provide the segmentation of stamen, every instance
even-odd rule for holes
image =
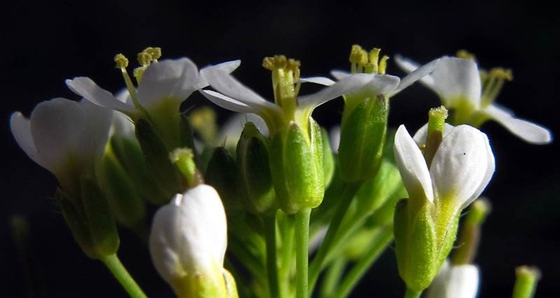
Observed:
[[[272,72],[272,82],[275,101],[284,111],[288,117],[293,117],[298,104],[297,103],[297,97],[301,84],[299,80],[300,74],[300,62],[293,59],[288,59],[282,55],[276,55],[278,56],[264,58],[262,66]]]
[[[132,81],[126,69],[128,65],[128,59],[122,54],[117,54],[114,58],[114,60],[116,64],[116,68],[120,69],[124,79],[125,83],[126,86],[129,93],[134,106],[139,110],[143,110],[140,104],[139,103],[136,92],[136,89],[132,82]]]
[[[483,86],[483,92],[481,98],[481,103],[482,107],[486,107],[490,105],[497,97],[501,90],[503,86],[505,81],[512,81],[513,77],[511,69],[493,68],[488,74]]]
[[[379,62],[379,66],[378,73],[380,74],[384,74],[386,73],[387,61],[390,58],[387,56],[383,56]]]
[[[459,50],[456,54],[457,57],[460,58],[465,59],[469,59],[476,60],[476,59],[475,55],[463,49],[464,50]]]
[[[352,73],[356,73],[363,72],[363,68],[368,65],[368,54],[361,46],[357,45],[353,45],[351,51],[350,55],[349,60],[351,63],[351,71]]]

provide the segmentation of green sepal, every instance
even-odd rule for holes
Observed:
[[[236,162],[225,147],[216,147],[214,150],[207,167],[205,177],[207,184],[213,186],[217,191],[219,193],[229,217],[230,212],[242,209],[241,196],[239,189]]]
[[[268,151],[268,140],[261,134],[252,122],[246,123],[237,146],[237,163],[239,182],[239,186],[243,193],[241,197],[242,202],[247,211],[253,213],[262,213],[272,208],[276,208],[275,195],[270,169]]]
[[[440,266],[437,259],[437,240],[435,227],[432,220],[433,206],[429,201],[419,207],[408,199],[403,199],[398,202],[395,210],[394,225],[395,248],[397,259],[399,273],[409,289],[420,292],[428,287],[438,272]]]
[[[133,228],[143,223],[146,216],[146,207],[145,202],[141,196],[135,183],[128,175],[123,168],[110,148],[105,153],[101,160],[97,177],[104,194],[109,202],[112,211],[115,217],[120,223],[129,228]]]
[[[365,181],[374,177],[379,169],[383,152],[387,131],[387,123],[389,111],[389,104],[387,99],[382,96],[364,98],[345,118],[341,127],[341,139],[338,153],[339,157],[339,166],[341,173],[341,177],[344,181],[351,182]]]
[[[321,132],[323,148],[323,157],[324,179],[325,189],[329,186],[333,178],[335,170],[335,160],[333,152],[330,143],[329,135],[326,129],[321,128]]]
[[[170,152],[163,141],[154,130],[148,121],[141,119],[136,122],[136,135],[141,147],[148,167],[162,193],[160,197],[167,198],[162,202],[156,202],[159,204],[165,204],[177,193],[181,193],[184,188],[184,180],[176,167],[172,163],[169,157]]]
[[[73,200],[60,189],[57,189],[55,196],[56,201],[61,208],[62,213],[67,225],[69,228],[76,242],[88,257],[94,259],[98,259],[98,255],[94,243],[93,239],[88,227],[87,220],[81,205],[76,205],[75,201],[79,202],[79,200]]]
[[[115,254],[118,250],[120,240],[115,221],[108,202],[96,183],[91,180],[86,178],[81,178],[82,202],[85,216],[90,233],[94,243],[96,252],[100,256],[107,256]]]
[[[314,208],[320,205],[322,201],[325,189],[324,185],[323,148],[321,131],[319,126],[314,120],[310,118],[309,125],[309,136],[304,135],[304,131],[295,123],[293,122],[275,135],[272,141],[270,151],[270,161],[272,176],[278,200],[283,211],[289,214],[293,214],[304,208]]]

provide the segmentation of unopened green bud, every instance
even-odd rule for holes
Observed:
[[[353,108],[345,108],[341,130],[341,137],[339,149],[339,166],[341,173],[341,178],[347,182],[355,182],[364,181],[373,178],[378,172],[382,157],[387,131],[387,124],[389,109],[389,104],[387,99],[381,95],[361,100],[359,104]]]
[[[240,198],[241,198],[239,189],[236,164],[234,159],[224,147],[216,147],[211,157],[207,167],[205,176],[207,184],[212,186],[216,189],[220,196],[227,212],[228,213],[234,210],[238,210],[242,209]]]
[[[399,273],[409,289],[420,292],[427,288],[437,274],[441,265],[437,260],[438,247],[436,231],[431,214],[433,211],[432,205],[426,204],[418,209],[414,205],[410,199],[403,199],[397,203],[394,220],[394,226],[395,248],[397,259]]]
[[[183,175],[185,179],[188,188],[193,188],[205,182],[201,174],[197,168],[195,163],[193,151],[187,148],[176,148],[170,155],[171,160],[177,167]]]
[[[516,268],[516,280],[512,297],[515,298],[530,298],[534,297],[539,279],[541,278],[541,274],[539,269],[535,267],[527,266],[520,266]]]
[[[171,162],[169,158],[169,152],[165,144],[154,130],[148,121],[141,119],[136,122],[136,135],[142,149],[147,164],[149,169],[160,189],[164,192],[163,197],[170,199],[177,193],[181,193],[184,189],[184,180],[175,166]]]
[[[272,176],[278,200],[283,211],[289,214],[295,213],[304,208],[314,208],[320,205],[322,201],[324,193],[324,164],[322,137],[320,128],[314,120],[310,118],[309,127],[309,135],[306,135],[303,129],[293,122],[273,137],[270,150],[270,161]]]
[[[115,217],[120,223],[129,228],[135,228],[144,221],[146,214],[146,208],[145,203],[132,179],[129,177],[111,150],[107,150],[100,163],[98,178],[100,186],[109,202],[112,211]]]
[[[275,205],[275,194],[270,171],[267,140],[258,130],[254,123],[248,122],[245,126],[237,146],[237,162],[240,187],[244,193],[241,197],[243,204],[249,213],[263,213]]]
[[[61,189],[57,189],[55,196],[56,201],[61,208],[62,214],[76,242],[88,257],[94,259],[98,259],[99,257],[95,248],[94,242],[88,226],[88,224],[81,206],[79,206],[75,203],[76,199],[71,198],[68,194],[64,193]]]

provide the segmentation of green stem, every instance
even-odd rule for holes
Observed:
[[[281,262],[279,270],[279,274],[281,283],[282,291],[285,295],[292,296],[293,293],[290,281],[290,272],[292,271],[294,256],[293,258],[294,250],[294,228],[295,228],[293,216],[284,216],[279,219],[277,219],[281,234],[282,234],[281,255]]]
[[[417,292],[417,291],[412,290],[407,287],[405,294],[405,298],[419,298],[422,292],[422,291]]]
[[[329,253],[333,243],[336,239],[337,233],[355,194],[361,185],[361,183],[347,183],[336,212],[329,226],[328,230],[322,243],[318,250],[317,254],[314,258],[310,266],[309,287],[312,293],[320,273],[323,268],[324,262]]]
[[[309,279],[308,270],[308,253],[309,231],[309,227],[311,208],[304,208],[295,214],[296,222],[295,228],[296,240],[296,298],[304,298],[308,297],[308,283]]]
[[[121,262],[116,254],[102,257],[99,259],[106,265],[113,275],[119,282],[129,295],[130,297],[137,298],[143,298],[147,297],[145,294],[128,272],[124,266]]]
[[[371,266],[392,241],[393,239],[393,232],[392,228],[385,228],[378,233],[372,242],[371,248],[366,253],[352,268],[344,278],[344,279],[338,288],[336,293],[331,297],[347,297],[356,285]]]
[[[271,297],[283,297],[280,291],[279,286],[277,254],[276,235],[276,210],[264,215],[265,232],[266,246],[266,254],[267,264],[266,268],[268,277],[269,289]]]
[[[322,282],[321,293],[320,297],[330,297],[332,293],[336,291],[337,286],[339,283],[347,262],[345,258],[337,258],[331,265],[328,270]]]

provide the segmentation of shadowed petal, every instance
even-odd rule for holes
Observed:
[[[70,90],[91,102],[99,106],[116,110],[120,111],[124,113],[136,113],[135,109],[132,105],[128,105],[121,101],[116,98],[109,92],[99,87],[94,81],[87,77],[78,77],[71,80],[66,80],[66,84]]]
[[[490,105],[485,110],[480,111],[502,125],[511,132],[522,139],[533,144],[549,144],[552,140],[552,136],[549,130],[546,128],[526,120],[515,118],[512,113],[496,105]]]

